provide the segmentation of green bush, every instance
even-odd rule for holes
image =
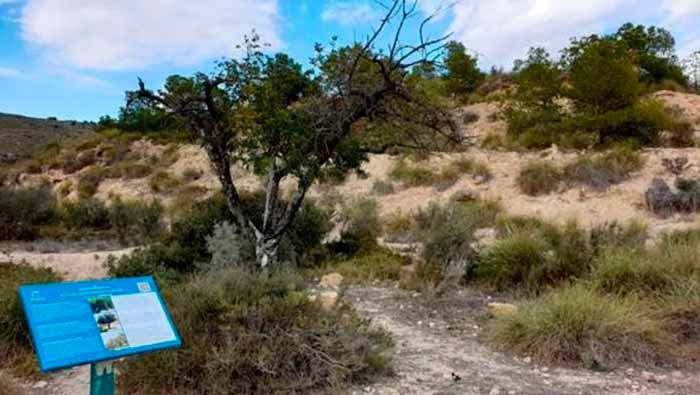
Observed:
[[[109,211],[103,202],[93,197],[82,198],[75,202],[64,202],[61,207],[61,219],[69,228],[78,229],[83,228],[104,229],[108,228],[110,224]]]
[[[97,191],[99,185],[103,180],[106,176],[107,171],[103,167],[96,166],[89,169],[82,173],[79,177],[78,184],[77,188],[80,199],[86,199],[94,196]]]
[[[591,276],[595,288],[604,292],[621,294],[650,293],[667,290],[673,283],[673,275],[666,266],[653,261],[644,253],[638,250],[614,250],[603,253],[596,261]]]
[[[330,259],[321,263],[320,268],[316,269],[311,272],[316,274],[316,277],[331,272],[336,272],[342,275],[346,279],[350,281],[360,282],[381,281],[398,281],[403,266],[410,263],[410,259],[401,256],[387,249],[376,246],[372,247],[366,247],[358,251],[351,256],[347,257],[342,256]]]
[[[394,185],[391,181],[377,180],[372,184],[372,193],[376,195],[383,196],[393,194],[395,191]]]
[[[594,369],[614,368],[622,364],[653,365],[668,361],[669,338],[646,306],[634,297],[604,296],[580,284],[555,291],[520,307],[514,315],[498,315],[488,325],[488,339],[497,349],[531,357],[537,362],[545,364],[576,365],[581,364]]]
[[[235,268],[197,276],[182,286],[163,289],[163,295],[183,339],[183,348],[166,353],[159,353],[126,360],[121,367],[119,386],[124,393],[136,392],[180,394],[211,393],[277,394],[333,392],[351,383],[363,382],[387,371],[390,363],[387,352],[392,344],[388,334],[369,327],[369,322],[360,318],[351,310],[342,307],[328,311],[308,299],[301,278],[287,273],[258,274]]]
[[[629,108],[638,102],[641,91],[639,76],[634,63],[626,47],[612,40],[603,39],[592,42],[585,46],[571,62],[570,73],[571,90],[567,93],[579,113],[594,115],[600,115]]]
[[[593,253],[596,255],[606,249],[613,248],[639,249],[643,248],[648,237],[648,229],[644,224],[634,221],[624,225],[614,221],[593,226],[590,231],[590,242]]]
[[[428,168],[411,165],[404,160],[397,161],[389,174],[389,177],[394,180],[400,182],[409,187],[413,187],[428,186],[433,184],[435,177],[432,170]]]
[[[481,254],[473,277],[480,282],[498,290],[521,289],[529,293],[539,293],[548,288],[572,281],[585,275],[589,270],[592,254],[587,235],[575,222],[569,222],[563,228],[539,222],[525,222],[517,220],[507,226],[502,223],[499,227],[515,231],[508,234]]]
[[[182,181],[176,178],[175,178],[165,171],[156,171],[150,178],[149,181],[149,185],[152,191],[156,193],[162,193],[166,194],[175,191],[182,183]]]
[[[55,216],[55,209],[56,205],[54,195],[47,189],[15,189],[0,186],[0,240],[31,240],[37,236],[38,226],[49,222],[53,220]]]
[[[522,192],[528,195],[535,196],[548,194],[557,190],[561,182],[561,174],[560,170],[550,163],[544,162],[530,162],[525,165],[521,169],[517,177],[516,182]]]
[[[162,221],[163,208],[157,200],[147,203],[136,201],[129,201],[125,202],[118,198],[108,209],[108,218],[110,226],[116,230],[120,240],[125,241],[129,239],[143,243],[144,241],[157,239],[160,237],[164,227]]]
[[[562,172],[562,177],[569,183],[586,185],[597,190],[605,190],[612,185],[617,184],[629,178],[632,173],[639,170],[643,167],[644,161],[638,152],[628,148],[617,148],[597,156],[585,156],[565,166]]]
[[[24,376],[39,373],[32,350],[31,340],[25,318],[18,295],[19,286],[27,284],[53,282],[60,281],[60,277],[49,269],[38,269],[25,265],[16,265],[9,263],[0,263],[0,369],[12,369],[13,373]]]

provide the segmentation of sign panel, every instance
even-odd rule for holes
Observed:
[[[41,370],[45,372],[80,365],[104,361],[169,348],[178,348],[181,344],[181,339],[170,317],[152,276],[145,277],[21,286],[19,290],[20,296]]]

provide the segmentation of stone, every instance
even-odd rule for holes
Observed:
[[[494,317],[498,317],[507,316],[515,314],[518,310],[517,306],[512,304],[502,303],[489,303],[488,306],[489,313]]]
[[[47,382],[43,380],[36,382],[33,386],[33,388],[37,389],[41,389],[46,387],[48,386],[48,382]]]
[[[641,374],[641,379],[650,383],[660,384],[661,383],[665,380],[665,376],[661,375],[657,375],[653,373],[645,371],[644,370]]]
[[[501,394],[501,390],[499,386],[493,386],[489,392],[489,395],[497,395]]]
[[[343,281],[343,276],[338,273],[332,273],[322,277],[318,285],[322,288],[332,289],[335,290],[339,290],[341,285]]]
[[[323,309],[329,310],[333,308],[337,304],[339,297],[338,292],[332,291],[324,291],[319,294],[318,299],[320,302]]]

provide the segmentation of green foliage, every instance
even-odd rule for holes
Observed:
[[[394,184],[390,181],[380,180],[376,180],[372,185],[372,192],[373,194],[382,196],[387,195],[393,194],[395,191]]]
[[[522,192],[528,195],[535,196],[548,194],[557,190],[561,182],[561,173],[559,169],[553,165],[547,162],[538,161],[536,162],[529,162],[522,167],[517,177],[516,182]]]
[[[0,186],[0,240],[31,240],[37,236],[38,226],[49,222],[54,219],[56,206],[55,199],[49,189],[12,189],[8,187]]]
[[[37,374],[38,370],[32,350],[31,341],[29,331],[19,298],[18,291],[19,286],[27,284],[54,282],[60,281],[60,277],[48,268],[37,269],[24,264],[18,265],[7,263],[0,263],[0,369],[11,369],[12,373],[23,376]]]
[[[210,269],[213,256],[215,256],[214,267],[234,265],[244,266],[251,263],[248,259],[255,256],[253,240],[241,239],[239,230],[223,196],[215,195],[214,197],[195,203],[187,213],[178,217],[172,225],[169,233],[163,235],[160,241],[131,254],[110,261],[107,266],[110,276],[119,277],[141,275],[161,272],[190,273],[200,269]],[[311,201],[302,207],[280,245],[279,255],[280,261],[298,264],[310,258],[320,246],[322,240],[330,229],[330,214],[316,207]],[[243,195],[243,202],[246,210],[260,215],[260,208],[264,203],[262,194]]]
[[[427,186],[432,184],[435,178],[432,170],[423,166],[410,165],[406,160],[399,160],[395,164],[388,176],[392,179],[401,182],[405,185],[411,187]]]
[[[108,219],[111,226],[117,233],[121,240],[130,240],[137,241],[141,243],[146,240],[154,240],[159,238],[164,227],[162,220],[163,208],[157,200],[154,200],[149,203],[145,203],[137,201],[129,201],[125,202],[118,198],[108,209]]]
[[[446,69],[444,77],[446,93],[462,96],[474,92],[484,78],[484,74],[478,69],[478,59],[468,54],[465,47],[459,42],[453,41],[446,44],[447,52],[444,62]]]
[[[586,185],[597,190],[605,190],[612,185],[617,184],[629,178],[632,173],[641,169],[644,163],[644,161],[639,152],[629,148],[623,147],[617,147],[605,153],[595,156],[584,156],[564,167],[562,176],[567,182],[577,184]]]
[[[647,307],[634,297],[619,297],[602,295],[582,285],[577,285],[557,290],[519,308],[515,314],[497,316],[488,326],[488,338],[498,349],[532,357],[536,361],[543,364],[584,365],[593,369],[613,368],[625,363],[654,365],[668,360],[669,339]]]
[[[166,392],[171,394],[214,393],[278,394],[285,393],[331,392],[351,383],[363,382],[377,375],[386,373],[389,363],[388,351],[392,344],[388,334],[369,327],[369,322],[358,317],[352,310],[341,308],[329,311],[323,310],[319,304],[309,301],[301,278],[290,273],[259,274],[236,268],[200,275],[180,286],[163,289],[163,295],[183,339],[183,348],[166,353],[158,353],[127,360],[121,367],[119,386],[122,392],[144,391],[148,393]]]
[[[336,272],[340,274],[347,280],[358,282],[385,281],[395,281],[399,280],[402,267],[411,261],[387,249],[376,246],[366,246],[361,250],[349,257],[342,256],[323,262],[320,267],[321,273]]]
[[[637,103],[641,89],[635,65],[625,46],[611,40],[597,40],[584,47],[580,54],[573,59],[570,68],[570,80],[572,87],[568,94],[577,110],[582,114],[601,115],[613,111],[618,111],[629,107]]]
[[[167,171],[159,170],[152,175],[149,180],[149,185],[152,191],[158,193],[165,193],[163,194],[171,193],[177,189],[182,183],[182,181],[170,175]]]
[[[622,294],[651,293],[666,289],[673,284],[673,274],[664,266],[650,260],[645,253],[638,250],[615,250],[603,253],[594,264],[594,269],[591,276],[595,288],[604,292]]]
[[[675,54],[675,39],[668,30],[654,26],[634,25],[628,22],[618,30],[613,37],[625,44],[627,48],[635,53],[635,63],[641,68],[643,80],[649,83],[659,83],[665,80],[671,80],[682,86],[687,85],[688,79],[684,74]]]
[[[80,199],[85,199],[94,196],[98,189],[99,185],[106,176],[106,170],[102,167],[98,166],[94,166],[80,174],[77,188]]]
[[[529,293],[539,293],[551,286],[556,286],[576,279],[587,273],[592,253],[587,234],[574,222],[570,222],[561,228],[537,222],[517,221],[500,225],[507,230],[507,235],[481,254],[474,276],[480,282],[498,290],[521,289]]]
[[[64,202],[61,207],[61,217],[63,222],[70,228],[87,228],[104,229],[108,227],[110,223],[109,215],[109,211],[103,202],[93,197],[82,198],[74,202]]]

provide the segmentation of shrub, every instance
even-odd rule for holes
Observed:
[[[323,263],[321,267],[323,273],[330,272],[337,272],[350,281],[364,282],[375,281],[398,281],[403,266],[410,263],[410,259],[401,256],[387,249],[376,246],[373,247],[366,247],[348,258],[341,257],[337,259],[332,259]]]
[[[427,186],[432,184],[434,180],[433,172],[430,169],[411,165],[404,160],[396,162],[389,175],[391,179],[398,181],[409,187]]]
[[[61,208],[61,218],[66,225],[71,228],[85,228],[104,229],[110,226],[109,211],[105,205],[99,200],[90,196],[89,198],[82,198],[75,202],[64,202]]]
[[[474,112],[466,111],[468,112],[465,112],[462,118],[462,122],[466,125],[467,125],[478,122],[480,118],[479,114]]]
[[[700,210],[700,181],[682,178],[676,179],[676,187],[679,191],[674,193],[665,181],[659,178],[652,180],[652,184],[645,193],[645,200],[647,208],[655,214],[662,217],[667,217],[677,212],[684,213],[696,212]]]
[[[251,267],[255,260],[255,241],[249,235],[240,233],[234,225],[227,221],[216,225],[212,234],[206,238],[207,242],[207,248],[212,257],[210,264],[206,266],[208,270],[219,270],[231,266]]]
[[[596,261],[591,276],[595,288],[604,292],[623,294],[646,293],[657,292],[665,289],[672,284],[672,279],[666,267],[650,260],[644,253],[637,250],[615,250],[603,253]]]
[[[612,185],[619,183],[629,178],[630,174],[641,169],[644,163],[644,161],[639,153],[628,148],[617,148],[598,156],[592,157],[583,157],[564,167],[563,172],[563,176],[567,182],[586,185],[597,190],[605,190]]]
[[[183,348],[166,353],[159,353],[126,360],[121,370],[119,385],[123,392],[168,393],[176,394],[215,393],[276,394],[332,391],[350,383],[362,382],[387,371],[389,363],[387,351],[392,345],[388,334],[369,327],[369,322],[360,318],[351,310],[343,308],[327,311],[307,298],[301,278],[286,273],[260,274],[232,268],[198,276],[182,286],[163,289],[163,295],[183,339]]]
[[[391,181],[377,180],[372,184],[372,193],[376,195],[383,196],[393,194],[395,191],[394,185]]]
[[[492,226],[501,208],[497,204],[489,202],[473,202],[471,203],[454,203],[444,206],[432,204],[426,209],[418,212],[415,218],[417,238],[424,241],[423,258],[427,264],[426,269],[430,267],[429,272],[434,273],[439,269],[443,275],[451,275],[469,273],[475,266],[476,254],[472,247],[474,240],[474,231],[480,228]]]
[[[456,160],[449,165],[449,167],[456,169],[461,172],[473,176],[477,176],[481,177],[485,180],[490,180],[492,176],[491,172],[486,164],[469,158],[462,158]]]
[[[530,293],[539,293],[551,286],[555,286],[581,277],[588,272],[589,264],[592,254],[586,233],[574,222],[569,222],[562,228],[533,220],[517,219],[509,223],[502,221],[499,227],[507,232],[504,238],[500,240],[481,254],[474,276],[480,282],[498,290],[521,289]]]
[[[381,225],[379,221],[379,209],[376,200],[365,198],[357,198],[344,205],[341,215],[343,223],[345,224],[341,237],[342,243],[347,244],[351,252],[356,251],[364,246],[375,246],[377,237],[381,236]]]
[[[118,198],[108,209],[108,214],[109,224],[116,230],[120,240],[125,241],[129,239],[142,242],[159,238],[163,229],[163,224],[161,220],[163,209],[159,202],[156,199],[149,203],[145,203],[136,201],[125,202]]]
[[[97,191],[99,184],[102,182],[106,175],[106,172],[104,168],[98,167],[97,166],[89,169],[81,174],[78,181],[78,187],[77,185],[78,194],[80,198],[89,198],[95,195]]]
[[[590,242],[593,253],[596,255],[606,249],[613,248],[639,249],[643,248],[648,237],[648,229],[644,224],[634,221],[626,225],[621,224],[616,221],[596,225],[590,229]]]
[[[516,182],[522,192],[528,195],[535,196],[547,194],[557,190],[560,184],[562,175],[556,167],[546,162],[529,162],[521,169]]]
[[[37,236],[37,226],[50,222],[55,217],[55,199],[49,189],[14,189],[0,186],[0,240],[30,240]]]
[[[412,216],[404,214],[400,212],[394,212],[387,217],[384,221],[383,232],[385,237],[385,241],[397,243],[407,243],[416,241],[415,222]]]
[[[520,307],[515,314],[497,316],[488,324],[488,340],[501,350],[529,356],[539,363],[571,365],[583,364],[590,368],[612,368],[624,363],[652,365],[667,360],[664,350],[668,349],[668,338],[658,323],[654,320],[648,308],[633,297],[604,296],[581,285],[577,285],[558,290]]]
[[[165,171],[160,170],[153,174],[149,180],[149,185],[152,191],[158,193],[167,193],[173,191],[181,185],[181,181],[173,177]]]
[[[0,369],[12,369],[13,373],[24,376],[39,373],[33,353],[29,332],[19,298],[18,293],[19,286],[27,284],[53,282],[60,281],[59,276],[49,269],[37,269],[24,264],[16,265],[9,263],[0,263]]]
[[[135,179],[139,179],[144,178],[151,174],[152,170],[152,167],[144,164],[136,163],[125,163],[121,169],[121,177],[128,180]]]
[[[641,88],[637,71],[629,53],[626,48],[613,40],[604,39],[592,42],[585,46],[573,59],[570,69],[570,81],[572,87],[568,94],[577,110],[582,113],[597,115],[630,107],[636,103],[641,92]]]

